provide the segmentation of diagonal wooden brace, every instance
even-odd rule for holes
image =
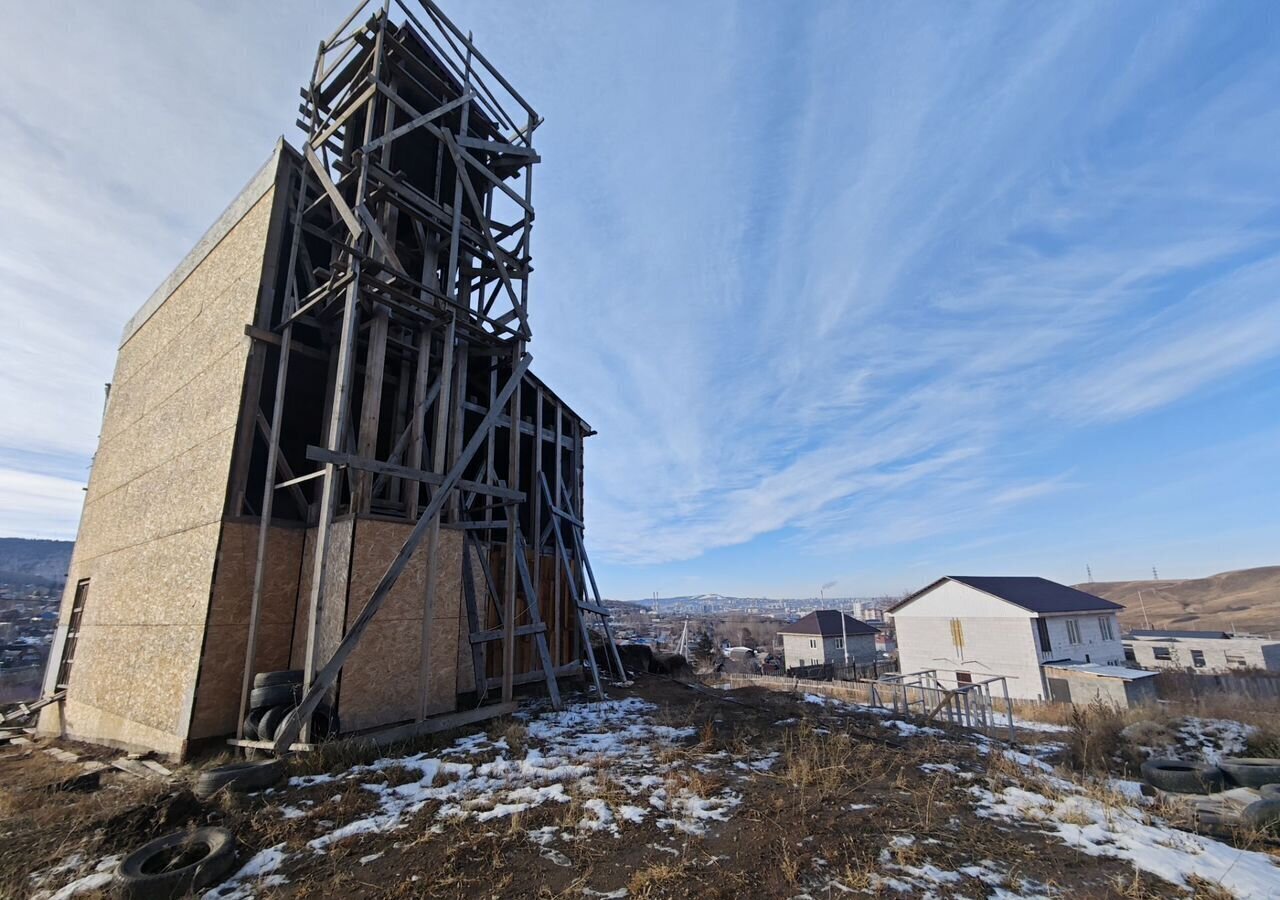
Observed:
[[[308,721],[322,698],[335,682],[347,658],[355,648],[421,542],[438,516],[451,491],[456,487],[513,393],[519,386],[533,358],[526,352],[519,361],[478,428],[432,497],[431,501],[330,659],[316,675],[304,697],[286,719],[276,737],[273,750],[279,756],[284,755],[297,738],[304,722]]]

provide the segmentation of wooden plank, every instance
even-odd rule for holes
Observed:
[[[430,112],[417,116],[406,123],[395,128],[391,131],[365,145],[362,149],[364,153],[368,154],[409,132],[435,120],[459,107],[475,97],[475,93],[467,89],[461,96]]]
[[[365,734],[351,736],[345,739],[350,741],[367,742],[380,746],[427,734],[437,733],[507,715],[518,710],[520,704],[512,702],[483,706],[460,712],[435,716],[420,722],[411,723]]]
[[[303,144],[304,156],[315,174],[338,215],[344,221],[353,237],[358,237],[363,234],[363,230],[356,216],[332,181],[326,169],[309,144]]]
[[[312,445],[307,448],[307,459],[390,476],[409,479],[436,486],[443,482],[444,476],[428,471],[360,457],[354,454],[335,452]],[[525,498],[524,493],[468,480],[460,480],[457,485],[465,491],[482,494],[521,503]]]
[[[375,310],[369,330],[357,443],[357,456],[370,460],[375,456],[380,425],[382,390],[385,372],[386,348],[389,323],[389,313],[383,306]],[[352,506],[356,512],[366,514],[371,510],[372,476],[367,470],[357,470],[357,474],[351,480],[353,501]]]
[[[522,685],[542,681],[545,677],[544,673],[539,670],[519,674],[513,677],[514,685]],[[581,665],[577,660],[568,664],[558,667],[554,670],[557,678],[573,676],[580,673]],[[488,687],[493,688],[501,686],[501,676],[496,676],[488,679]]]
[[[476,590],[471,560],[473,538],[468,534],[464,534],[463,539],[462,575],[465,607],[469,633],[474,634],[479,631],[484,623],[481,621],[476,600]],[[482,643],[472,641],[473,676],[477,697],[482,701],[487,695],[485,657],[485,649]]]
[[[560,528],[559,518],[551,516],[551,526],[557,549],[569,589],[577,604],[585,598],[579,593]],[[576,615],[584,651],[588,660],[597,699],[604,699],[605,695],[599,676],[599,669],[590,640],[590,635],[580,609]],[[554,505],[544,474],[538,473],[545,499],[549,506]]]
[[[475,632],[470,635],[470,643],[485,643],[503,639],[506,634],[506,629],[492,629],[487,631]],[[520,637],[535,634],[544,634],[548,628],[545,623],[540,622],[521,625],[514,629],[515,636]]]
[[[517,549],[517,565],[524,588],[532,622],[540,627],[534,641],[546,680],[547,686],[553,709],[560,710],[561,700],[546,637],[546,626],[542,623],[539,605],[539,597],[527,567],[525,557],[525,545],[523,539],[519,539]]]
[[[325,692],[333,685],[347,658],[356,646],[425,535],[437,518],[445,500],[457,484],[493,423],[495,409],[481,424],[463,451],[458,461],[445,477],[418,523],[410,534],[328,662],[309,685],[301,701],[285,720],[275,743],[277,754],[283,755],[296,738],[304,722],[308,721]],[[518,387],[532,360],[532,356],[526,353],[517,365],[503,390],[502,403],[506,401]]]
[[[164,777],[170,777],[173,775],[172,771],[157,761],[150,759],[145,759],[140,761],[142,765],[150,769],[154,772]]]
[[[125,758],[112,760],[110,764],[114,767],[128,774],[138,778],[151,779],[158,777],[156,773],[139,762]]]
[[[518,543],[518,517],[512,514],[508,518],[504,567],[505,589],[504,626],[506,633],[503,644],[503,682],[502,701],[509,701],[512,697],[512,679],[515,667],[515,644],[517,576],[515,557],[521,553]],[[510,394],[510,415],[511,425],[508,431],[508,473],[507,484],[519,486],[521,445],[518,424],[521,420],[521,405],[523,392],[518,385],[516,390]],[[519,344],[513,349],[514,361],[519,358],[520,348]]]

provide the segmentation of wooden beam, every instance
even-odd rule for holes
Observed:
[[[358,237],[363,234],[363,230],[355,215],[331,179],[326,169],[309,144],[304,144],[304,157],[319,180],[322,187],[340,217],[344,221],[353,237]]]
[[[408,479],[434,486],[441,485],[446,477],[433,472],[361,457],[353,454],[330,451],[311,444],[307,449],[307,458],[315,461],[395,477]],[[496,497],[521,503],[525,498],[525,493],[466,480],[459,480],[458,486],[467,491]]]
[[[494,409],[480,425],[432,498],[422,517],[409,535],[329,660],[309,685],[297,707],[290,713],[279,730],[275,744],[277,755],[283,755],[296,738],[304,722],[308,722],[320,700],[335,682],[346,660],[355,648],[426,534],[435,523],[446,498],[455,487],[477,451],[497,413]],[[526,353],[517,364],[502,393],[501,402],[505,403],[519,387],[522,377],[532,361],[531,355]]]
[[[374,311],[368,338],[363,387],[357,442],[357,455],[362,458],[370,459],[375,456],[379,429],[389,321],[389,313],[383,306]],[[352,488],[352,509],[359,513],[366,514],[371,510],[372,492],[372,476],[368,471],[359,470],[351,480]]]

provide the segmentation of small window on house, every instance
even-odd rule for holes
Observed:
[[[1244,656],[1236,654],[1229,653],[1225,655],[1226,665],[1232,668],[1248,668],[1248,663]]]
[[[816,639],[810,639],[809,644],[810,648],[816,648],[817,644]]]
[[[1080,635],[1079,626],[1077,621],[1073,619],[1067,619],[1066,624],[1069,644],[1077,645],[1082,643]]]
[[[1136,655],[1132,647],[1128,645],[1124,645],[1124,657],[1127,662],[1135,663],[1137,662]]]
[[[1202,668],[1206,666],[1206,662],[1203,650],[1196,650],[1194,649],[1190,651],[1193,663],[1196,668]]]
[[[67,688],[78,641],[83,613],[88,594],[89,580],[85,579],[77,583],[57,678],[54,690],[63,690]]]
[[[835,638],[834,645],[836,649],[843,649],[844,645],[844,641],[843,638]]]
[[[1046,619],[1038,618],[1035,620],[1041,653],[1051,653],[1052,647]]]
[[[1109,641],[1114,639],[1112,629],[1110,616],[1098,616],[1099,626],[1102,640]]]
[[[972,673],[965,671],[956,671],[956,681],[958,685],[967,684],[972,684],[973,682]]]
[[[1154,647],[1153,649],[1154,659],[1162,661],[1171,661],[1173,657],[1171,649],[1167,647]]]

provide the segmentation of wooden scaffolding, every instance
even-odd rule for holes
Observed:
[[[231,486],[238,513],[260,519],[240,709],[243,720],[254,672],[255,646],[273,523],[288,519],[315,528],[307,602],[303,698],[273,742],[277,753],[308,741],[312,711],[335,690],[341,669],[416,552],[426,550],[417,723],[427,720],[436,558],[442,527],[464,532],[463,581],[478,704],[495,688],[506,705],[520,681],[542,680],[558,706],[557,678],[585,653],[594,674],[589,633],[571,621],[579,616],[584,555],[579,530],[567,545],[558,530],[562,515],[582,521],[582,440],[592,432],[530,370],[529,280],[537,113],[431,0],[365,0],[321,46],[299,111],[306,137],[293,179],[274,298],[250,332],[255,342],[247,384],[254,410]],[[325,636],[325,583],[333,575],[333,524],[340,515],[380,517],[412,524],[403,544],[353,620],[343,619],[337,635]],[[517,646],[533,647],[530,671],[518,672]]]

